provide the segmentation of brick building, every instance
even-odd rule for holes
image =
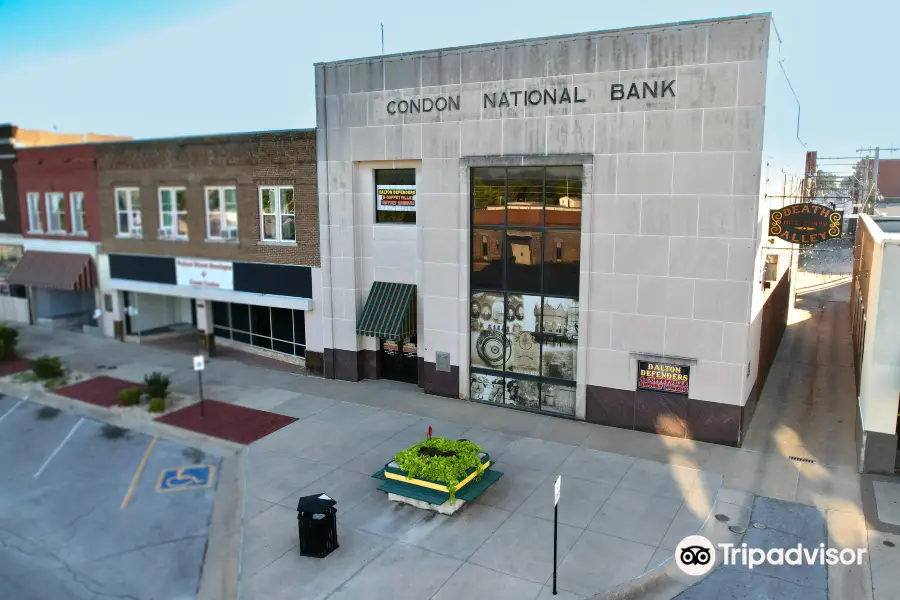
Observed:
[[[312,368],[322,363],[315,342],[308,353],[307,344],[321,336],[320,329],[307,314],[313,309],[314,273],[319,267],[318,205],[316,191],[315,130],[293,130],[97,144],[102,253],[100,260],[100,278],[104,292],[102,326],[107,335],[145,337],[200,330],[202,342],[213,352],[216,343],[241,346],[301,363],[307,357]]]
[[[45,206],[45,191],[54,194],[61,191],[65,193],[65,203],[70,202],[69,191],[83,192],[86,198],[92,197],[96,184],[90,186],[85,182],[77,183],[77,179],[93,169],[93,165],[88,166],[87,150],[71,150],[75,154],[67,155],[68,149],[80,144],[116,140],[126,140],[131,138],[98,134],[63,133],[24,129],[12,124],[0,124],[0,320],[27,323],[33,320],[26,297],[26,286],[9,284],[8,277],[23,255],[27,245],[36,248],[42,244],[39,238],[49,239],[55,237],[56,241],[85,240],[83,235],[46,236],[46,231],[27,236],[28,241],[22,237],[23,227],[27,229],[27,219],[23,210],[27,203],[24,190],[19,184],[18,156],[29,149],[45,147],[59,147],[45,155],[31,155],[23,172],[30,178],[28,184],[31,192],[41,194],[40,206]],[[90,246],[83,244],[67,247],[76,248],[75,253],[81,253]],[[66,190],[70,176],[75,178],[73,190]]]
[[[9,277],[10,283],[27,287],[30,307],[30,320],[34,323],[68,327],[94,326],[99,297],[97,287],[96,264],[101,237],[95,146],[83,144],[18,149],[15,167],[18,187],[18,207],[23,235],[24,256]]]

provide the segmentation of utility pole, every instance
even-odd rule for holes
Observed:
[[[865,181],[866,197],[864,206],[867,210],[868,201],[871,194],[873,198],[873,212],[877,202],[879,166],[880,154],[882,150],[889,152],[895,152],[900,151],[900,148],[891,147],[883,149],[879,147],[873,148],[862,148],[857,150],[857,152],[865,152],[867,153],[874,152],[874,161],[872,169],[873,172],[871,186],[869,184],[869,159],[866,155],[866,166]]]

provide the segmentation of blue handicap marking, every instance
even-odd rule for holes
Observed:
[[[195,466],[163,469],[161,473],[156,488],[157,492],[173,491],[211,487],[214,480],[215,468],[212,464]]]

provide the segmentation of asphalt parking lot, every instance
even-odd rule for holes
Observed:
[[[0,599],[49,600],[126,598],[138,600],[180,600],[195,597],[199,584],[216,487],[220,458],[199,450],[9,396],[0,396]]]

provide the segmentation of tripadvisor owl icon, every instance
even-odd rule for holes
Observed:
[[[693,576],[706,575],[715,565],[715,547],[705,536],[694,535],[683,538],[676,548],[674,557],[677,565],[685,574]]]

